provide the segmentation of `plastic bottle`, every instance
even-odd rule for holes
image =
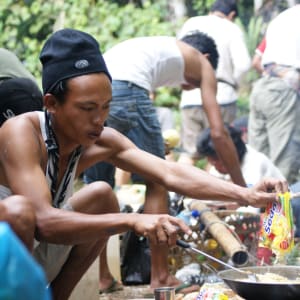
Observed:
[[[196,210],[192,210],[184,209],[176,216],[181,219],[189,226],[195,226],[197,224],[200,213]]]
[[[192,210],[191,213],[190,221],[190,225],[193,226],[197,225],[200,215],[199,211],[197,210]]]

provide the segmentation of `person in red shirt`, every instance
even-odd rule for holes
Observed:
[[[265,36],[264,36],[260,43],[257,47],[255,51],[255,53],[252,60],[252,67],[260,74],[264,73],[263,72],[262,61],[262,56],[266,47],[266,40]]]

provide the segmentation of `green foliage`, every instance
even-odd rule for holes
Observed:
[[[86,31],[93,35],[99,42],[103,52],[120,41],[130,38],[140,36],[163,35],[174,35],[181,25],[178,21],[169,22],[168,0],[66,0],[0,0],[0,46],[12,50],[24,63],[27,69],[40,81],[41,67],[38,57],[45,40],[54,31],[58,29],[68,27]],[[246,0],[239,3],[240,16],[243,20],[237,20],[244,32],[249,50],[252,56],[264,29],[261,19],[252,18],[246,21],[243,19],[246,13],[251,11],[252,0]],[[177,108],[180,100],[180,89],[161,88],[157,95],[156,105]],[[207,14],[214,0],[194,0],[185,2],[188,10],[188,16]],[[239,105],[244,111],[252,82],[257,78],[257,74],[251,70],[248,75],[239,100]]]
[[[249,90],[244,90],[239,93],[239,97],[237,101],[237,117],[241,116],[246,115],[249,113]]]
[[[166,107],[177,108],[179,104],[181,91],[179,88],[173,88],[173,89],[166,87],[162,87],[158,89],[157,88],[155,99],[155,105],[158,106],[162,106]]]
[[[236,22],[239,27],[240,27],[244,34],[247,47],[251,56],[253,56],[256,48],[263,36],[265,29],[266,24],[264,24],[262,18],[260,17],[254,17],[254,16],[250,18],[248,26],[246,26],[242,23],[241,19],[237,18]]]
[[[249,23],[249,21],[253,15],[254,9],[253,4],[254,6],[254,1],[252,0],[244,0],[242,1],[237,1],[238,7],[238,11],[239,15],[238,16],[241,21],[243,25],[247,27]]]
[[[210,9],[210,8],[215,1],[216,0],[193,0],[192,2],[192,6],[194,11],[196,15],[204,15],[208,13]]]
[[[203,170],[205,170],[206,166],[207,166],[208,162],[206,158],[202,158],[202,159],[197,160],[195,164],[195,166]]]
[[[152,1],[125,1],[121,1],[122,6],[118,5],[117,1],[91,0],[87,0],[83,1],[79,0],[29,0],[25,1],[17,0],[2,0],[0,3],[0,27],[1,31],[0,42],[0,46],[12,50],[24,63],[30,72],[34,74],[37,79],[40,79],[41,70],[41,66],[38,59],[42,46],[47,37],[55,30],[68,27],[89,32],[99,41],[102,52],[124,39],[139,36],[164,35],[174,35],[177,27],[174,23],[166,22],[168,0]]]
[[[55,16],[56,6],[55,1],[49,1],[45,4],[43,0],[29,1],[2,0],[0,6],[0,27],[1,31],[0,42],[1,47],[3,47],[12,50],[25,64],[29,71],[31,71],[36,77],[39,73],[38,54],[41,48],[41,41],[43,41],[52,29],[51,24],[55,22]]]
[[[256,17],[252,16],[249,21],[246,27],[239,17],[237,18],[236,23],[241,29],[243,32],[248,50],[251,57],[255,54],[255,50],[261,41],[266,25],[263,21],[261,17]],[[255,81],[259,78],[259,74],[254,69],[250,69],[247,73],[243,81],[243,84],[239,92],[239,98],[237,103],[238,107],[238,115],[248,114],[249,110],[249,98],[253,83]]]
[[[101,45],[102,51],[106,50],[115,44],[126,39],[139,36],[164,35],[173,35],[175,32],[175,28],[172,24],[165,22],[166,14],[167,1],[160,1],[154,4],[149,1],[145,1],[143,8],[137,7],[131,3],[120,7],[115,3],[108,1],[98,0],[91,10],[91,3],[87,4],[88,1],[83,2],[79,1],[75,7],[66,1],[64,11],[66,15],[64,25],[64,27],[70,27],[87,31],[97,38]]]

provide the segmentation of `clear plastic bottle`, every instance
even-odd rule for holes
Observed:
[[[189,226],[193,226],[197,224],[200,213],[196,210],[192,210],[184,209],[176,216],[181,219]]]

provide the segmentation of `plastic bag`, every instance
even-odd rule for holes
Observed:
[[[47,283],[46,278],[42,269],[27,250],[23,244],[18,238],[7,223],[0,221],[0,300],[18,300],[22,299],[39,300],[50,300],[51,296],[50,291],[47,287]]]
[[[292,208],[290,198],[290,193],[279,194],[280,202],[274,202],[268,205],[263,216],[263,223],[260,231],[257,255],[258,259],[262,260],[263,259],[265,263],[272,264],[282,263],[286,263],[286,260],[294,245],[293,218]]]
[[[124,285],[130,285],[149,284],[151,277],[151,255],[150,250],[149,243],[148,239],[136,235],[133,231],[129,231],[123,235],[121,246],[121,278]],[[137,213],[143,213],[144,207],[142,204],[137,211]],[[171,211],[170,205],[168,210]]]
[[[122,259],[121,266],[121,273],[122,281],[124,285],[128,285],[149,284],[151,275],[151,267],[150,250],[148,241],[146,238],[137,236],[134,232],[130,231],[123,236],[122,243],[121,255]]]
[[[138,236],[133,231],[129,231],[122,237],[121,250],[121,275],[122,281],[124,285],[130,285],[149,284],[151,276],[151,257],[148,239]],[[136,212],[141,213],[143,212],[143,204]]]

